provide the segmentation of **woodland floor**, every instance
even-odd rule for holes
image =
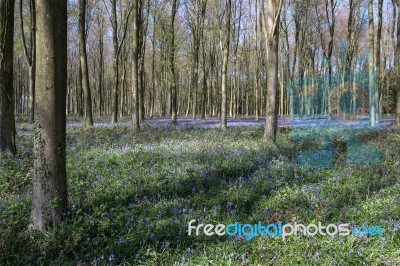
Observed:
[[[0,265],[118,265],[122,263],[126,265],[387,265],[400,265],[400,130],[393,127],[393,119],[385,118],[377,130],[365,130],[368,118],[346,121],[333,118],[308,118],[292,120],[285,118],[279,120],[278,150],[270,150],[262,145],[264,119],[256,123],[253,118],[229,119],[227,132],[220,132],[218,119],[196,120],[181,118],[178,126],[171,126],[168,119],[153,118],[145,122],[139,135],[132,137],[128,117],[117,125],[111,125],[104,119],[98,119],[94,128],[85,128],[77,118],[69,118],[67,130],[67,164],[70,212],[60,228],[43,233],[28,231],[31,202],[31,186],[33,155],[33,126],[22,122],[17,124],[17,139],[18,157],[12,160],[4,156],[0,158]],[[254,237],[250,242],[241,237],[187,236],[187,222],[196,218],[205,223],[256,223],[296,222],[306,224],[320,221],[324,224],[345,222],[354,225],[380,225],[384,230],[384,237],[356,236],[291,236],[284,240],[278,237]],[[299,130],[292,130],[298,126],[303,135],[323,134],[334,140],[333,167],[317,169],[309,168],[296,164],[301,151],[319,148],[322,144],[313,138],[299,137]],[[378,149],[382,159],[376,164],[349,164],[346,159],[346,146],[349,136],[356,136],[360,143]],[[354,156],[366,156],[361,153]]]

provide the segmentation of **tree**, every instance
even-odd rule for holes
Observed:
[[[175,19],[177,11],[177,0],[172,0],[171,15],[170,29],[169,44],[169,60],[170,78],[170,82],[171,104],[171,123],[173,124],[177,124],[177,90],[176,85],[175,62]]]
[[[395,118],[395,124],[396,126],[400,126],[400,13],[397,17],[397,43],[395,53],[395,63],[396,83],[396,99]],[[397,8],[400,9],[400,0],[396,0]]]
[[[80,61],[82,88],[84,96],[85,106],[85,110],[86,126],[93,126],[92,107],[91,91],[90,90],[88,65],[86,47],[86,18],[87,0],[79,0],[79,30],[78,30]]]
[[[378,121],[378,115],[379,109],[377,104],[379,102],[375,85],[375,76],[374,72],[375,67],[374,52],[374,25],[373,4],[373,0],[368,0],[368,6],[369,28],[369,35],[368,33],[369,39],[369,92],[370,114],[370,124],[373,128],[377,125]]]
[[[32,123],[34,122],[34,117],[35,95],[35,70],[36,58],[35,37],[36,37],[35,30],[36,19],[35,16],[35,0],[29,0],[30,22],[30,45],[28,50],[24,29],[23,8],[23,0],[20,0],[19,6],[20,14],[20,18],[21,34],[24,52],[25,56],[29,69],[29,122]]]
[[[193,119],[196,119],[197,109],[197,99],[199,72],[199,55],[203,29],[201,24],[204,19],[203,13],[202,9],[205,4],[205,0],[192,0],[188,3],[191,3],[191,5],[187,7],[188,21],[191,32],[192,40],[191,44],[192,48],[192,55],[191,78],[191,85],[189,88],[188,99],[188,103],[186,115],[190,114],[189,113],[190,103],[192,103],[192,107]]]
[[[262,24],[266,44],[267,60],[267,70],[268,72],[267,77],[266,120],[264,135],[264,141],[268,146],[275,147],[276,145],[277,118],[276,103],[278,80],[278,55],[279,33],[278,34],[280,12],[283,4],[283,0],[269,0],[266,13],[264,7],[264,0],[261,0]]]
[[[325,0],[325,4],[323,9],[325,10],[325,19],[326,20],[322,21],[322,14],[319,13],[317,1],[315,5],[317,22],[317,27],[320,38],[320,41],[323,54],[327,61],[328,67],[328,76],[329,88],[333,87],[332,86],[333,65],[332,64],[333,46],[335,30],[336,21],[336,17],[335,13],[337,8],[337,0]],[[326,44],[326,39],[322,25],[326,23],[329,30],[329,37],[328,44]],[[328,100],[327,99],[327,94],[328,93],[324,92],[324,101]],[[324,104],[324,111],[327,112],[326,104]]]
[[[382,114],[383,107],[382,105],[382,101],[383,95],[382,97],[383,80],[382,76],[381,57],[381,45],[383,21],[383,0],[378,0],[378,23],[377,32],[376,53],[376,68],[377,92],[379,96],[380,101],[379,102],[379,114],[378,119]]]
[[[54,226],[60,223],[67,213],[67,191],[65,145],[66,123],[67,60],[67,0],[37,0],[36,4],[37,34],[36,38],[37,58],[36,78],[37,98],[35,109],[36,113],[34,151],[34,171],[32,205],[32,228],[44,231],[49,226]]]
[[[15,4],[14,0],[2,0],[0,3],[0,152],[4,152],[12,156],[16,155],[15,138],[16,133],[15,128],[14,105],[13,73],[13,45],[14,23],[14,10]]]
[[[230,37],[231,19],[231,0],[226,0],[226,6],[225,10],[226,14],[225,23],[222,38],[221,44],[222,58],[222,62],[221,85],[221,129],[227,129],[227,94],[226,90],[227,84],[227,72],[229,52]]]
[[[112,112],[111,123],[117,123],[118,109],[118,105],[119,75],[119,59],[122,48],[127,34],[127,30],[129,18],[132,12],[132,7],[128,7],[123,17],[125,19],[122,23],[122,36],[121,38],[118,36],[119,30],[117,14],[117,0],[111,0],[111,16],[110,18],[112,26],[112,36],[114,52],[113,57],[113,67],[112,65],[113,73],[113,78],[112,101]]]
[[[140,0],[133,0],[133,30],[132,35],[132,60],[133,58],[132,67],[132,92],[133,96],[132,105],[132,126],[133,132],[135,135],[140,128],[139,117],[139,90],[138,85],[139,74],[138,70],[139,66],[139,60],[138,56],[139,52],[139,21],[138,12],[140,5]]]

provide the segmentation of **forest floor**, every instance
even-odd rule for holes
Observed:
[[[15,160],[0,156],[0,265],[117,265],[125,262],[129,265],[383,265],[400,265],[400,130],[392,127],[393,120],[385,117],[382,127],[374,130],[365,130],[368,120],[347,121],[325,118],[308,118],[301,120],[280,119],[276,151],[262,145],[263,120],[256,122],[249,118],[228,121],[228,131],[220,132],[218,120],[179,120],[179,126],[169,125],[169,119],[155,118],[145,122],[140,133],[133,138],[130,130],[129,118],[112,127],[106,120],[98,120],[94,128],[86,128],[76,118],[70,118],[67,129],[67,168],[70,212],[62,227],[43,233],[27,231],[30,217],[33,155],[33,137],[32,126],[25,123],[17,123],[17,146],[19,154]],[[242,237],[187,235],[188,222],[193,219],[198,223],[227,224],[236,222],[253,224],[262,221],[264,225],[280,221],[305,224],[316,223],[328,224],[348,223],[352,226],[382,226],[384,237],[352,234],[348,236],[292,236],[285,238],[256,236],[249,241]],[[324,135],[333,141],[333,155],[331,167],[313,168],[298,162],[302,151],[321,148],[322,143],[316,139]],[[363,146],[361,153],[345,146],[354,135]],[[364,147],[372,147],[380,153],[378,162],[366,163],[374,153]],[[349,164],[345,150],[354,157],[363,157]],[[292,130],[296,126],[301,126],[302,130]],[[314,160],[327,160],[323,157]]]

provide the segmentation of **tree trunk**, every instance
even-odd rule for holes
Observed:
[[[384,78],[382,78],[381,59],[381,49],[382,29],[383,23],[382,19],[383,15],[383,0],[378,0],[378,26],[377,30],[376,55],[376,68],[377,92],[379,96],[379,103],[378,118],[382,116],[383,111],[383,107],[381,103],[382,98],[383,94],[382,95],[383,82]]]
[[[369,30],[369,86],[369,93],[370,115],[370,123],[371,127],[375,127],[378,123],[378,119],[377,114],[379,110],[377,105],[378,101],[377,96],[375,85],[376,80],[375,79],[375,75],[374,70],[375,66],[374,53],[374,27],[373,4],[373,0],[369,0],[368,3]]]
[[[268,0],[268,8],[266,14],[264,12],[264,0],[261,0],[264,32],[266,40],[267,62],[267,72],[268,70],[267,79],[266,114],[266,122],[264,134],[264,140],[265,144],[272,147],[276,147],[277,116],[276,107],[277,100],[278,72],[278,52],[279,36],[278,31],[279,17],[281,8],[282,0],[279,2],[276,0]]]
[[[85,112],[86,126],[89,127],[93,126],[92,105],[91,93],[90,88],[89,79],[88,66],[86,46],[86,7],[87,3],[86,0],[79,0],[79,32],[78,30],[80,61],[80,65],[82,76],[81,75],[82,81],[82,88],[84,96],[85,108]]]
[[[400,15],[398,15],[397,20],[397,43],[395,55],[395,60],[396,80],[396,99],[395,118],[395,124],[396,126],[400,126]],[[397,8],[400,9],[400,0],[396,0]]]
[[[204,45],[204,41],[203,39],[202,50],[203,63],[202,72],[202,98],[201,115],[201,119],[204,120],[206,115],[207,94],[207,78],[206,59],[206,54]]]
[[[170,67],[169,65],[170,75],[170,81],[171,103],[171,123],[173,124],[177,124],[177,94],[176,87],[175,64],[175,28],[174,30],[175,24],[175,18],[177,11],[177,0],[172,0],[171,20],[169,42],[169,61]]]
[[[139,64],[139,30],[138,25],[139,23],[138,18],[139,0],[133,0],[133,17],[132,48],[132,60],[133,58],[132,67],[132,91],[133,95],[132,104],[132,126],[133,134],[135,134],[140,130],[139,113],[139,73],[139,68],[138,70]]]
[[[14,0],[4,0],[0,2],[0,152],[4,152],[11,156],[16,155],[15,138],[16,133],[15,128],[14,106],[15,104],[14,99],[13,76],[13,45],[14,23],[14,10],[15,4]]]
[[[226,17],[225,26],[222,47],[222,61],[221,84],[221,129],[227,129],[227,95],[226,91],[227,83],[227,73],[228,61],[229,51],[231,20],[231,0],[226,0],[226,9],[225,7]]]
[[[100,30],[98,43],[99,49],[99,54],[98,65],[99,69],[98,78],[99,82],[98,86],[99,102],[99,114],[101,117],[103,113],[105,108],[104,107],[104,98],[103,94],[104,90],[103,91],[104,81],[104,59],[103,61],[104,55],[104,44],[103,39],[104,27],[104,23],[100,16],[98,14],[97,21],[99,25],[99,32]]]
[[[60,223],[67,213],[67,193],[66,170],[65,142],[66,126],[66,116],[65,111],[66,105],[67,75],[67,0],[37,0],[36,16],[37,20],[37,60],[36,79],[37,90],[35,136],[34,155],[34,172],[32,206],[32,228],[45,231],[48,226],[54,226]]]
[[[23,7],[23,0],[21,0],[19,5],[20,9],[20,18],[21,34],[24,52],[26,60],[28,65],[29,71],[29,100],[28,104],[29,114],[29,123],[34,123],[34,116],[35,94],[35,67],[36,61],[35,36],[36,38],[35,29],[36,20],[35,15],[35,0],[30,0],[30,20],[31,24],[30,39],[30,50],[28,51],[24,32]]]
[[[207,90],[207,78],[206,57],[205,45],[204,30],[204,22],[205,18],[206,6],[207,0],[202,0],[200,6],[201,6],[200,31],[202,42],[201,40],[202,50],[202,97],[201,104],[202,102],[201,109],[201,119],[204,120],[206,115],[206,110]]]
[[[112,111],[111,123],[117,123],[118,119],[117,117],[118,115],[118,101],[119,79],[119,56],[118,52],[119,48],[118,39],[118,34],[117,9],[117,2],[116,0],[112,0],[112,20],[113,42],[114,51],[113,68],[113,78],[112,97],[111,102],[112,100],[112,105],[111,103],[112,108],[111,113]]]
[[[193,47],[194,45],[192,68],[192,87],[193,85],[192,92],[192,113],[193,119],[196,119],[197,98],[198,84],[198,78],[199,58],[199,42],[198,37],[194,37],[194,42]],[[192,33],[197,35],[197,33],[196,32]]]

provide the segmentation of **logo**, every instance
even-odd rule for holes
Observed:
[[[373,146],[364,144],[359,141],[360,135],[376,131],[376,128],[371,128],[367,116],[371,117],[371,109],[374,114],[379,110],[376,94],[376,82],[371,85],[373,89],[373,96],[369,94],[371,80],[376,81],[374,71],[364,70],[364,66],[368,57],[363,55],[355,62],[354,71],[344,73],[340,71],[343,67],[333,65],[332,69],[336,72],[332,74],[313,75],[287,80],[286,85],[289,101],[292,129],[291,137],[295,142],[319,142],[319,149],[303,150],[298,157],[298,165],[308,168],[329,168],[333,166],[334,158],[333,154],[334,146],[334,140],[339,138],[346,143],[346,162],[352,164],[377,164],[381,162],[381,153]],[[320,59],[327,69],[329,64],[325,58]],[[341,54],[345,55],[345,45],[341,42]],[[303,127],[305,123],[313,126],[307,128]]]
[[[383,236],[383,229],[379,226],[372,226],[368,227],[364,226],[358,227],[354,227],[351,231],[348,223],[322,225],[321,223],[305,225],[296,223],[294,225],[290,224],[283,224],[281,221],[276,224],[263,225],[261,221],[255,224],[240,224],[238,221],[227,225],[221,224],[216,225],[210,224],[204,224],[192,225],[197,221],[194,219],[188,222],[188,235],[190,236],[194,235],[198,236],[201,234],[208,236],[223,236],[225,235],[230,236],[243,237],[248,241],[257,236],[266,237],[280,237],[284,239],[290,236],[296,235],[314,236],[318,234],[324,236],[329,236],[333,237],[337,235],[342,236],[348,236],[351,234],[361,237],[366,236]]]

